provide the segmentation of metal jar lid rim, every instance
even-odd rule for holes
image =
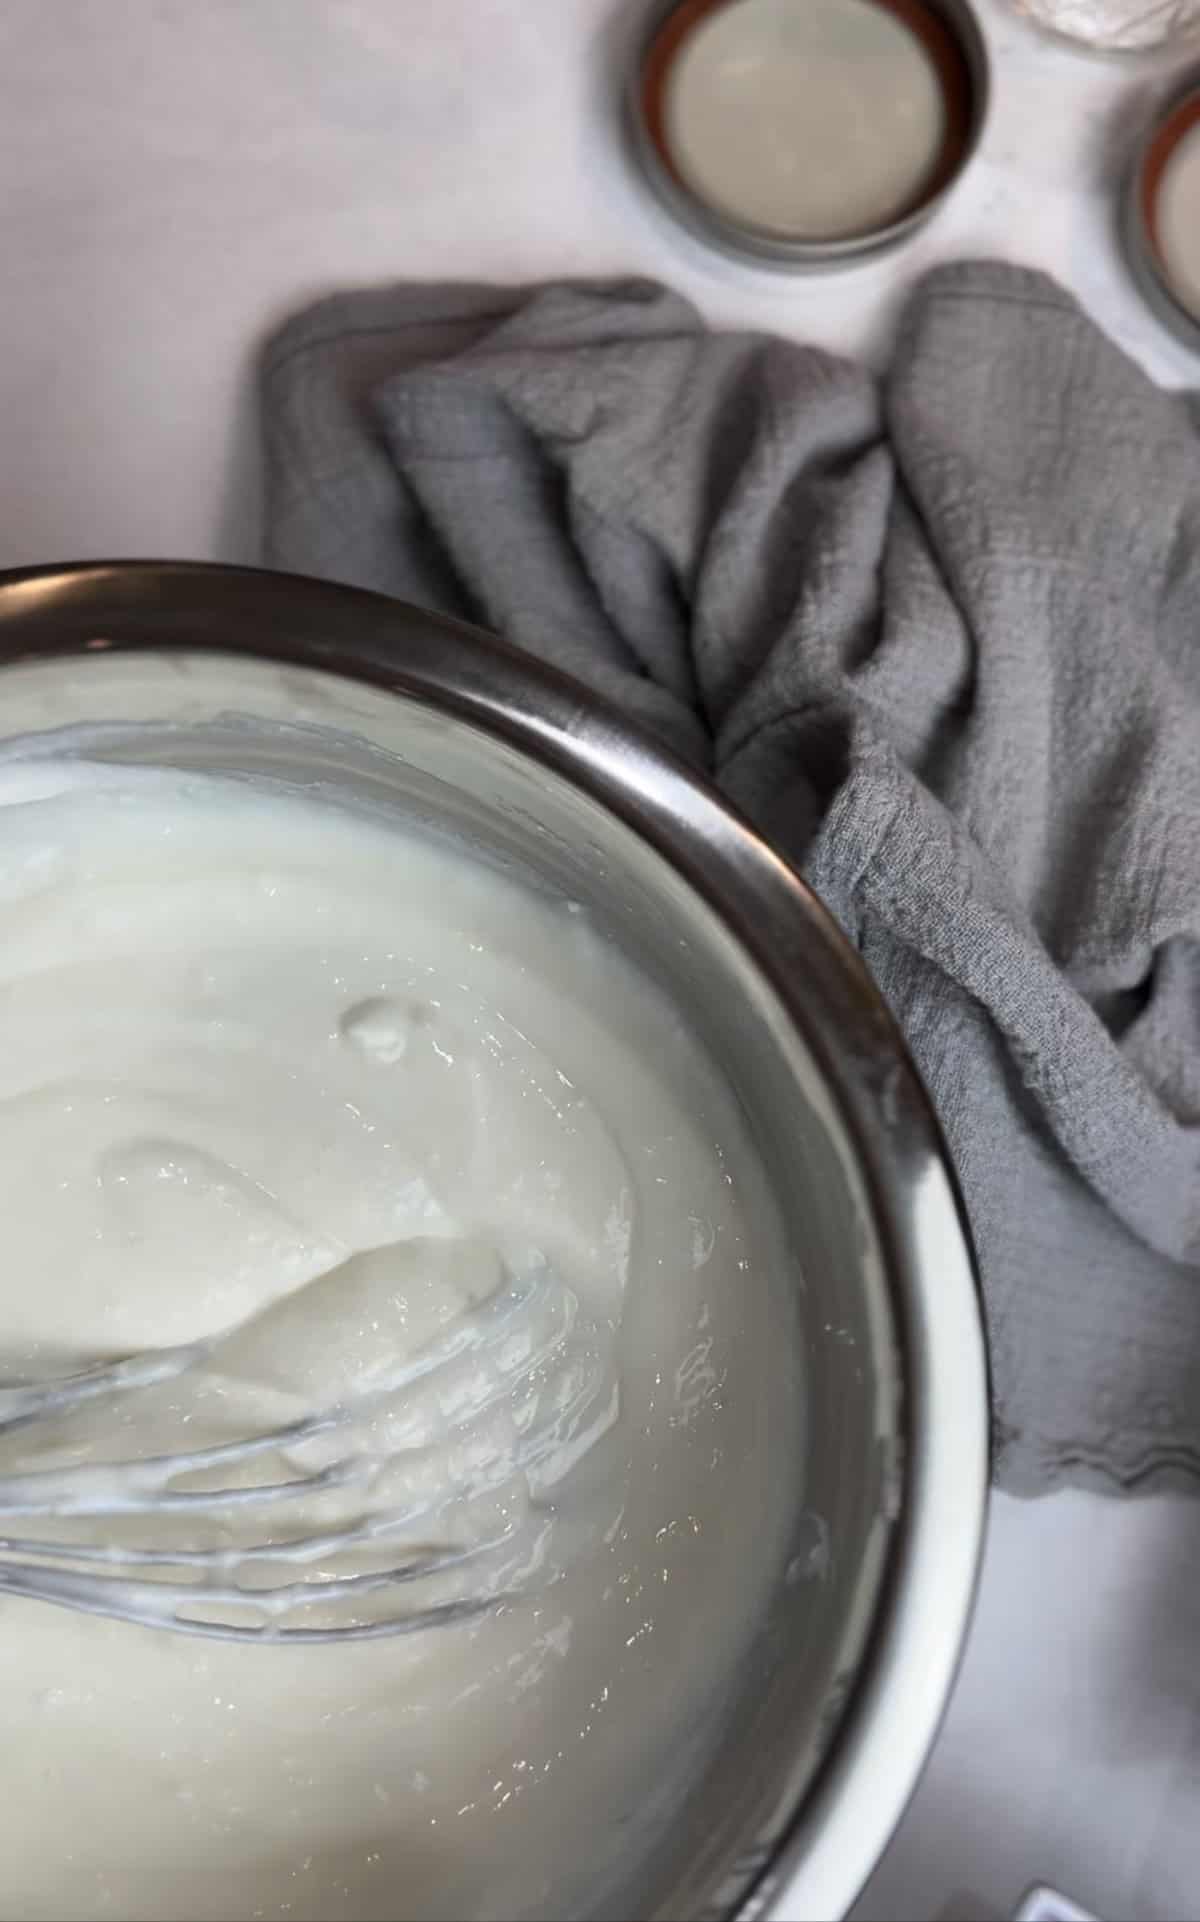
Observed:
[[[922,184],[908,207],[882,224],[830,237],[807,238],[734,218],[696,193],[684,180],[672,156],[664,125],[666,86],[675,63],[696,28],[737,0],[662,0],[652,6],[626,82],[626,116],[639,166],[665,207],[695,234],[730,255],[795,270],[849,262],[903,241],[935,211],[967,167],[977,147],[986,114],[989,88],[986,45],[968,0],[852,0],[881,8],[897,19],[919,43],[933,67],[948,119],[933,174]]]
[[[1139,289],[1157,315],[1187,346],[1200,351],[1200,315],[1185,303],[1175,286],[1162,251],[1158,222],[1158,198],[1168,164],[1183,138],[1200,122],[1200,69],[1193,69],[1177,82],[1154,115],[1136,151],[1125,194],[1123,226],[1126,249]]]

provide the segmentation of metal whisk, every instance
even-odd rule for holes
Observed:
[[[22,1382],[0,1388],[0,1445],[20,1444],[23,1463],[44,1461],[47,1442],[54,1462],[0,1475],[0,1516],[24,1532],[0,1537],[0,1592],[155,1628],[223,1639],[320,1643],[406,1634],[463,1620],[497,1608],[529,1574],[548,1523],[537,1499],[610,1427],[618,1408],[609,1333],[586,1322],[572,1290],[541,1262],[453,1320],[412,1357],[378,1367],[318,1411],[206,1446],[139,1454],[111,1453],[120,1432],[144,1433],[141,1410],[174,1424],[229,1411],[229,1376],[212,1372],[230,1356],[230,1337],[139,1355],[47,1382]],[[260,1318],[257,1345],[268,1352],[279,1331],[277,1309]],[[320,1282],[352,1299],[354,1261]],[[81,1443],[76,1430],[99,1411],[107,1421]],[[196,1381],[203,1392],[182,1404],[177,1395]]]

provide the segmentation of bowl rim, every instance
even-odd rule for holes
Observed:
[[[479,628],[365,590],[311,577],[192,561],[116,560],[0,571],[0,672],[20,662],[150,649],[280,661],[407,696],[501,738],[560,774],[643,837],[714,910],[775,996],[812,1055],[858,1158],[885,1257],[886,1280],[903,1352],[905,1423],[904,1497],[889,1568],[866,1647],[831,1741],[781,1838],[748,1854],[716,1908],[736,1917],[823,1918],[846,1913],[881,1855],[920,1777],[955,1679],[977,1586],[987,1500],[988,1414],[986,1354],[969,1224],[940,1126],[901,1033],[862,961],[809,886],[710,785],[571,678]]]

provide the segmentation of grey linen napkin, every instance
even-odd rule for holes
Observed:
[[[1187,399],[1157,390],[1046,277],[975,263],[934,272],[912,295],[887,377],[756,333],[710,333],[685,300],[647,281],[523,288],[406,286],[332,299],[293,320],[269,345],[264,366],[268,562],[380,589],[481,622],[588,683],[700,767],[801,867],[858,945],[902,1024],[943,1120],[966,1193],[982,1265],[993,1370],[996,1480],[1020,1494],[1072,1483],[1143,1488],[1200,1476],[1200,436]]]

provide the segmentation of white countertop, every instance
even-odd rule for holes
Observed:
[[[1112,242],[1116,182],[1131,140],[1162,83],[1163,61],[1091,58],[1043,40],[991,0],[984,17],[995,61],[993,117],[975,167],[942,216],[902,253],[840,274],[795,280],[725,264],[673,231],[644,198],[619,159],[606,78],[621,28],[622,0],[5,0],[0,12],[0,565],[122,554],[254,558],[257,532],[251,357],[266,328],[299,303],[333,288],[397,278],[520,278],[636,271],[671,280],[719,323],[748,324],[878,357],[899,297],[922,265],[964,253],[996,253],[1050,269],[1073,285],[1113,335],[1164,382],[1200,384],[1200,362],[1170,338],[1134,292]],[[995,1501],[978,1618],[946,1728],[910,1814],[860,1909],[864,1921],[997,1922],[1032,1880],[1054,1880],[1102,1916],[1156,1922],[1200,1913],[1200,1501],[1107,1502],[1078,1495],[1028,1505]]]

